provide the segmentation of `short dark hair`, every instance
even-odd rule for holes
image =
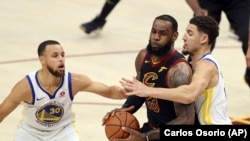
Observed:
[[[209,40],[208,42],[209,44],[213,44],[215,43],[215,39],[216,39],[218,35],[219,37],[219,28],[218,23],[213,17],[209,16],[196,16],[191,19],[190,19],[189,23],[192,24],[196,25],[198,30],[199,31],[204,33],[208,35]]]
[[[175,18],[169,15],[163,14],[165,15],[161,15],[155,18],[155,20],[158,19],[171,22],[172,24],[172,30],[173,32],[177,32],[178,30],[178,24]]]
[[[38,56],[42,56],[44,51],[45,51],[47,45],[52,45],[56,44],[60,45],[61,44],[57,41],[53,40],[48,40],[44,41],[41,43],[40,44],[38,47]]]

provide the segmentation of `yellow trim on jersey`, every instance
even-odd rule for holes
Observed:
[[[213,122],[212,120],[210,111],[213,97],[214,91],[213,93],[213,88],[209,88],[211,89],[206,89],[204,92],[204,102],[202,106],[202,117],[204,124],[212,124]]]
[[[72,124],[73,128],[74,128],[76,133],[78,136],[80,140],[81,141],[82,141],[80,134],[76,125],[75,119],[76,115],[76,114],[72,109],[72,114],[74,115],[74,119],[71,124]]]

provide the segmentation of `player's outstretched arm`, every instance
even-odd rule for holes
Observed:
[[[32,101],[31,94],[28,92],[30,92],[30,88],[28,84],[28,82],[25,78],[23,79],[17,83],[16,84],[12,89],[10,93],[4,100],[1,104],[0,107],[0,122],[2,122],[6,116],[7,117],[22,101],[24,101],[28,102]]]
[[[207,61],[198,61],[200,62],[196,64],[196,69],[192,77],[192,82],[188,85],[183,85],[176,88],[155,88],[149,87],[145,85],[139,81],[134,78],[131,80],[124,78],[120,81],[121,85],[126,89],[132,91],[125,94],[129,95],[135,95],[143,97],[149,97],[149,96],[173,101],[185,104],[189,104],[194,102],[197,98],[206,88],[209,88],[216,84],[218,80],[211,81],[213,77],[214,78],[218,77],[218,71],[216,67],[213,62]],[[205,66],[207,69],[203,70]],[[209,82],[214,82],[212,83]]]
[[[84,91],[94,93],[99,95],[105,97],[113,99],[122,99],[127,98],[127,97],[124,92],[122,87],[116,86],[109,86],[103,83],[91,80],[88,76],[84,75],[76,74],[72,74],[72,86],[73,94],[75,95],[76,93],[80,91]]]

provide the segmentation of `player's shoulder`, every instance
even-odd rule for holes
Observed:
[[[138,53],[138,56],[143,57],[147,54],[147,50],[145,48],[141,49]]]
[[[172,69],[185,72],[190,72],[191,73],[192,72],[192,68],[191,64],[188,63],[184,61],[180,62],[179,62],[172,67],[170,68]]]
[[[11,90],[11,95],[15,95],[16,99],[18,99],[18,101],[25,101],[27,102],[30,98],[32,95],[32,88],[31,88],[29,80],[25,77],[23,78],[16,82],[16,83]]]
[[[78,73],[71,73],[71,78],[72,82],[81,82],[79,83],[89,81],[90,79],[87,75]]]
[[[79,73],[73,73],[72,71],[71,76],[72,79],[77,79],[87,77],[87,75]]]
[[[84,74],[75,73],[71,73],[71,77],[72,87],[73,93],[75,94],[80,91],[86,91],[87,88],[93,84],[95,84],[95,81],[94,81],[88,76]]]
[[[203,59],[205,60],[201,60],[196,63],[196,70],[199,70],[209,72],[207,73],[214,71],[216,72],[218,69],[218,65],[215,61],[208,59]]]
[[[23,78],[18,81],[17,82],[15,85],[15,87],[20,88],[24,86],[28,86],[29,83],[27,79],[25,78]]]

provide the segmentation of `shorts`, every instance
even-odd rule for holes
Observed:
[[[76,131],[72,124],[69,124],[59,129],[58,129],[51,131],[43,131],[36,129],[33,127],[32,127],[26,123],[22,123],[19,128],[14,138],[14,141],[80,141],[80,139],[76,132]]]

